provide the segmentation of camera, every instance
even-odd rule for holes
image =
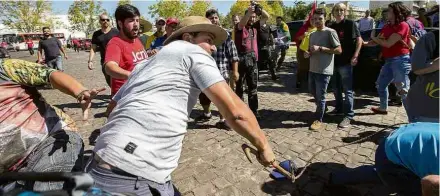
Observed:
[[[262,6],[255,1],[251,1],[251,6],[253,6],[256,14],[258,16],[260,16],[262,12]]]

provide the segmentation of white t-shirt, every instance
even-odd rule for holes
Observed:
[[[155,56],[135,67],[128,80],[120,89],[113,99],[118,102],[107,122],[102,128],[94,150],[100,158],[110,164],[131,174],[159,183],[164,183],[170,180],[170,175],[177,166],[182,147],[182,141],[186,132],[188,116],[194,106],[201,91],[216,83],[224,81],[213,58],[199,46],[185,41],[178,40],[171,43],[162,48]]]

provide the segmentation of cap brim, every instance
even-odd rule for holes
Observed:
[[[188,27],[183,27],[174,32],[165,40],[163,44],[166,45],[176,39],[184,33],[201,32],[205,32],[210,33],[214,35],[214,39],[213,41],[216,46],[222,44],[227,38],[227,32],[221,27],[217,25],[209,24],[195,24],[197,25],[186,26]]]
[[[144,33],[150,31],[152,28],[152,23],[149,22],[149,21],[142,19],[140,19],[140,25],[144,26],[143,27],[143,29],[141,33]]]

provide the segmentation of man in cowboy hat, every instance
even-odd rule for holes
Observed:
[[[117,105],[102,129],[94,150],[95,156],[90,173],[95,181],[95,186],[111,192],[120,193],[133,193],[139,195],[175,195],[171,180],[171,173],[176,169],[182,148],[182,143],[186,130],[188,117],[201,91],[209,97],[214,103],[233,129],[246,138],[258,148],[260,161],[264,165],[268,165],[276,159],[264,134],[261,130],[252,112],[235,94],[224,80],[218,69],[214,60],[211,55],[217,45],[223,43],[227,37],[226,31],[218,25],[211,24],[209,20],[200,16],[189,16],[181,21],[176,31],[165,40],[165,46],[154,57],[137,65],[130,76],[127,82],[114,97]]]

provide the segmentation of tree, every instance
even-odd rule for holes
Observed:
[[[175,1],[159,0],[154,4],[148,7],[149,11],[148,13],[150,14],[152,18],[157,17],[163,17],[167,18],[168,17],[176,17],[180,19],[186,16],[187,12],[187,8],[188,6],[185,2],[181,1]]]
[[[377,21],[381,19],[382,19],[382,8],[377,8],[373,10],[371,10],[371,15],[370,13],[371,17],[372,17],[376,20],[374,21]]]
[[[351,20],[356,20],[356,14],[355,16],[354,11],[352,7],[349,7],[348,12],[347,18]]]
[[[289,18],[294,21],[299,20],[306,20],[306,18],[308,15],[312,7],[312,3],[306,5],[306,3],[302,1],[299,1],[295,3],[295,6],[286,8],[284,14],[285,18]],[[286,21],[288,21],[287,19]]]
[[[119,0],[118,5],[118,6],[128,4],[132,5],[132,4],[131,0]]]
[[[41,31],[42,27],[46,26],[53,27],[53,20],[51,16],[52,6],[50,1],[38,0],[36,1],[0,1],[0,10],[2,10],[2,14],[0,16],[0,22],[12,29],[16,29],[17,31],[26,33],[35,32]]]
[[[284,10],[282,9],[282,5],[279,0],[275,1],[271,1],[261,0],[262,1],[258,1],[258,2],[266,12],[268,12],[270,18],[269,23],[274,23],[276,19],[276,16],[283,16],[284,14]],[[226,17],[227,20],[231,20],[232,16],[236,14],[236,15],[243,16],[245,12],[248,8],[250,4],[249,1],[236,1],[231,7],[229,12]]]
[[[207,10],[211,8],[212,6],[211,2],[207,1],[194,0],[189,8],[189,9],[186,14],[188,16],[202,16],[204,17]]]
[[[105,11],[101,8],[101,2],[96,2],[92,0],[80,0],[78,1],[74,1],[72,5],[69,7],[68,14],[68,18],[70,22],[72,30],[85,32],[86,36],[89,37],[99,26],[99,20],[97,19],[100,14]]]

